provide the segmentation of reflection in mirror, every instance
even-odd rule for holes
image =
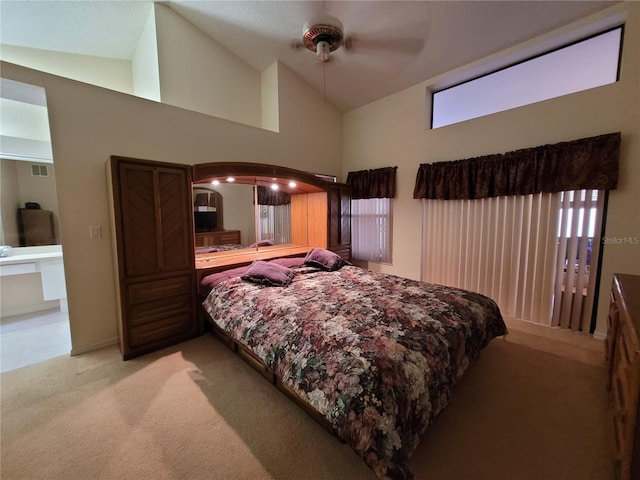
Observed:
[[[230,183],[222,183],[215,186],[208,184],[193,184],[195,240],[196,253],[210,253],[248,248],[256,242],[255,227],[255,218],[253,196],[253,185]]]
[[[291,243],[291,194],[269,187],[257,185],[258,211],[258,236],[260,245],[279,245]]]
[[[253,189],[251,185],[247,185],[232,183],[225,183],[215,187],[216,191],[221,194],[224,204],[224,221],[223,230],[228,231],[238,230],[241,234],[241,245],[249,245],[255,242],[255,231],[253,197]]]
[[[1,158],[0,163],[1,199],[0,244],[14,247],[48,245],[59,244],[58,223],[58,212],[53,165]]]
[[[197,260],[206,262],[214,258],[230,258],[236,255],[260,251],[268,254],[294,247],[304,248],[311,244],[326,247],[327,239],[327,182],[312,174],[274,165],[237,162],[217,162],[215,163],[194,165],[194,188],[202,188],[201,202],[194,200],[194,210],[198,202],[212,209],[211,191],[221,195],[216,202],[218,236],[232,237],[234,231],[242,231],[242,239],[238,242],[245,250],[230,252],[224,249],[204,250],[200,232],[196,234],[196,248]],[[220,220],[222,203],[224,211],[224,220]]]

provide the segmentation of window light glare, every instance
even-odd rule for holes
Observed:
[[[440,91],[434,92],[432,96],[432,129],[554,98],[617,82],[621,43],[623,31],[621,26],[611,30],[486,75]]]

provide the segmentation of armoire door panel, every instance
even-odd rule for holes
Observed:
[[[124,163],[119,167],[119,178],[121,187],[120,200],[122,215],[123,244],[126,269],[126,276],[131,277],[153,274],[158,271],[157,223],[154,188],[154,174],[152,168]]]
[[[192,213],[191,206],[191,196],[186,194],[191,192],[185,190],[183,186],[187,183],[186,172],[162,169],[158,169],[158,182],[160,222],[162,227],[160,231],[161,235],[163,267],[171,269],[178,268],[189,268],[193,262],[193,245],[192,234],[184,228],[184,225],[190,225]]]

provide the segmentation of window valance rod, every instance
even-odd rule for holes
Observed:
[[[617,187],[621,138],[621,132],[617,132],[588,138],[508,152],[454,161],[421,164],[418,171],[414,191],[414,199],[475,199],[511,195],[525,195],[542,192],[551,193],[563,191],[585,189],[611,190]]]

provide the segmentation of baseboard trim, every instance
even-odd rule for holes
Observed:
[[[70,354],[71,356],[75,356],[83,354],[97,350],[103,348],[115,345],[118,343],[118,339],[119,338],[115,337],[108,340],[94,344],[85,346],[75,347],[72,348]]]
[[[4,318],[19,315],[32,313],[59,308],[61,305],[59,300],[51,300],[49,301],[45,301],[39,304],[25,306],[17,308],[0,310],[0,317]]]

